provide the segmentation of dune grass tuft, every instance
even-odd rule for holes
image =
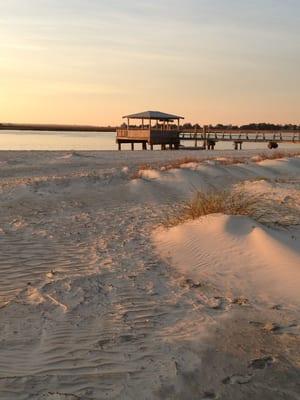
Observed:
[[[189,220],[194,220],[207,215],[218,213],[228,215],[234,215],[247,216],[260,223],[269,226],[274,226],[287,227],[300,224],[300,210],[299,199],[292,199],[289,204],[283,204],[261,193],[252,194],[243,189],[243,187],[239,186],[231,190],[220,191],[216,190],[205,192],[197,191],[191,199],[183,203],[182,207],[177,211],[176,215],[166,220],[165,226],[174,226],[185,222]]]
[[[161,165],[160,164],[160,168],[164,168],[162,169],[167,170],[173,169],[180,168],[180,166],[185,164],[192,163],[200,163],[202,160],[198,158],[192,157],[183,157],[183,158],[171,160]]]
[[[199,163],[203,160],[197,158],[189,157],[185,157],[183,158],[171,160],[167,162],[160,162],[153,164],[145,164],[139,165],[139,166],[136,172],[135,172],[131,175],[131,179],[138,179],[140,176],[140,171],[148,170],[167,171],[172,169],[176,169],[180,168],[181,165],[191,163]]]
[[[274,151],[269,151],[264,153],[260,153],[253,157],[247,156],[240,156],[242,155],[235,156],[213,157],[214,156],[204,157],[185,157],[164,162],[159,162],[139,165],[136,171],[131,175],[131,179],[138,179],[140,176],[140,171],[147,170],[154,170],[167,171],[173,169],[179,169],[182,165],[190,163],[195,163],[200,165],[209,162],[214,162],[216,165],[227,166],[252,162],[258,162],[266,160],[274,160],[284,158],[291,158],[300,156],[300,152],[279,151],[278,150]]]
[[[277,151],[270,151],[266,153],[260,153],[256,156],[257,160],[257,161],[270,160],[274,160],[284,158],[291,158],[300,156],[300,152],[296,151],[294,152],[275,150]]]
[[[190,200],[185,203],[183,215],[184,219],[196,219],[202,216],[215,213],[219,213],[231,215],[254,215],[260,195],[250,195],[244,191],[219,191],[215,190],[206,192],[197,191],[191,200]]]

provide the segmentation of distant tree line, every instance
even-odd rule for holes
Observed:
[[[212,129],[232,130],[236,129],[251,130],[264,130],[281,131],[285,130],[287,131],[300,130],[300,125],[292,124],[283,124],[261,123],[249,123],[251,124],[240,125],[240,126],[231,124],[225,125],[224,124],[208,125],[207,126]],[[184,123],[182,126],[183,129],[202,129],[203,125],[198,124]],[[157,125],[152,123],[152,127],[155,128],[161,126],[161,123]],[[127,128],[127,124],[125,122],[120,126],[123,128]],[[178,126],[175,124],[170,124],[174,128]],[[140,123],[139,127],[142,128],[142,126]]]
[[[253,130],[267,130],[280,131],[284,130],[288,131],[295,130],[300,130],[300,125],[292,124],[285,124],[259,123],[249,123],[251,124],[241,125],[240,126],[231,124],[227,125],[221,124],[212,125],[208,125],[209,128],[214,129],[232,130],[236,129]],[[202,126],[198,124],[184,123],[183,126],[184,129],[200,129],[203,127]]]

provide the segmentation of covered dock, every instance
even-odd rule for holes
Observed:
[[[153,145],[159,145],[163,151],[167,146],[171,149],[178,149],[180,144],[180,138],[179,136],[181,131],[180,124],[180,120],[185,118],[184,117],[176,115],[164,113],[159,111],[146,111],[140,113],[127,115],[122,118],[127,120],[127,125],[117,129],[117,134],[116,141],[118,145],[118,149],[121,150],[122,143],[130,143],[133,151],[135,143],[141,143],[144,150],[146,150],[148,144],[153,151]],[[140,121],[139,124],[132,124],[132,120],[136,121],[136,120]]]

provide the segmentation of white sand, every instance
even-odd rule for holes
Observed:
[[[268,228],[244,216],[231,216],[219,214],[212,214],[193,221],[173,228],[167,231],[161,229],[155,235],[155,241],[166,259],[171,257],[172,263],[181,273],[197,282],[210,281],[229,298],[241,296],[246,297],[251,301],[277,304],[300,307],[300,229],[294,229],[289,232]]]
[[[299,204],[299,158],[224,166],[214,161],[199,164],[194,162],[179,169],[165,171],[141,170],[139,179],[131,179],[140,164],[163,162],[185,157],[207,157],[207,152],[93,152],[75,153],[53,152],[0,152],[1,201],[0,238],[0,399],[85,399],[296,399],[300,397],[299,312],[299,229],[295,227],[284,231],[260,225],[247,218],[215,215],[168,230],[158,227],[166,217],[176,214],[179,202],[190,197],[195,189],[223,188],[246,181],[246,190],[265,193],[281,206]],[[246,156],[250,159],[256,152],[210,152],[208,156],[221,158]],[[283,217],[279,212],[274,219]]]

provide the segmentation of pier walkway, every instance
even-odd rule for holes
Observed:
[[[300,131],[287,131],[283,130],[281,131],[259,130],[240,130],[242,129],[226,130],[212,129],[204,127],[200,129],[182,129],[179,135],[180,142],[183,141],[190,141],[194,142],[194,147],[199,147],[198,144],[202,142],[202,148],[214,149],[217,142],[232,142],[236,149],[241,149],[244,142],[254,142],[267,143],[269,148],[277,148],[279,143],[300,143]]]

